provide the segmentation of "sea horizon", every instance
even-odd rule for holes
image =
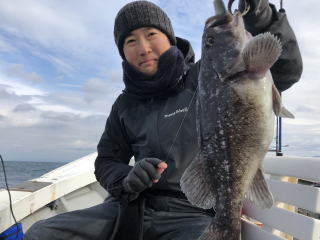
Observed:
[[[13,187],[22,182],[37,178],[51,171],[68,163],[69,162],[47,162],[25,161],[4,161],[5,170],[8,183],[9,187]],[[0,189],[6,188],[3,168],[1,163],[0,170]]]

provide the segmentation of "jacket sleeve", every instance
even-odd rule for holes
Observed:
[[[277,11],[274,5],[270,4],[273,12],[273,18],[271,24],[262,32],[270,32],[279,38],[282,44],[282,53],[276,63],[272,66],[271,71],[276,87],[277,85],[278,90],[282,92],[290,87],[300,79],[302,72],[302,60],[298,44],[294,33],[291,27],[288,22],[286,14],[284,10]]]
[[[120,121],[118,113],[117,104],[115,103],[112,108],[111,112],[107,120],[105,129],[99,142],[97,147],[98,155],[95,161],[95,175],[98,181],[111,195],[117,199],[120,199],[126,195],[123,191],[122,182],[123,178],[127,176],[132,167],[128,165],[129,161],[132,156],[132,151],[122,125]]]

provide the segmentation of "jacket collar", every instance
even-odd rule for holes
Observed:
[[[179,49],[183,54],[185,59],[185,63],[188,65],[195,62],[195,55],[192,47],[189,41],[185,39],[177,37],[176,38],[177,42],[177,46]]]

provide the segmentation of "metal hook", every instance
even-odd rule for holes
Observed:
[[[245,4],[245,6],[244,10],[241,14],[243,15],[241,16],[244,16],[248,13],[250,9],[250,5],[248,1],[249,0],[244,0]],[[232,6],[234,2],[234,0],[229,0],[228,5],[228,11],[232,14],[233,14],[232,11]]]
[[[245,16],[250,10],[250,5],[248,1],[246,0],[245,1],[245,8],[243,12],[242,11],[242,16]]]
[[[283,9],[283,0],[280,0],[280,9]]]
[[[234,2],[234,0],[229,0],[228,3],[228,10],[232,15],[232,5]]]

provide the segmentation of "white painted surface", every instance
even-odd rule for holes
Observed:
[[[242,221],[242,239],[245,240],[280,240],[284,239],[271,233],[265,231],[260,227],[258,227],[255,225],[246,221]]]
[[[13,211],[17,220],[17,222],[31,215],[48,204],[79,189],[80,189],[97,181],[93,173],[94,169],[94,161],[97,155],[96,153],[93,153],[56,169],[32,181],[45,182],[50,182],[53,183],[35,192],[11,191],[13,207]],[[0,233],[15,223],[10,212],[8,194],[6,190],[2,189],[0,192]],[[90,204],[88,201],[87,203],[88,207]]]
[[[279,181],[281,177],[288,176],[303,179],[315,183],[320,183],[320,158],[286,157],[267,156],[264,162],[264,170],[270,177],[267,181],[271,191],[277,202],[289,203],[293,207],[305,209],[315,213],[319,213],[320,207],[320,189],[317,187]],[[260,209],[248,202],[244,204],[244,210],[245,214],[263,223],[263,227],[258,226],[246,223],[243,226],[243,239],[247,240],[262,239],[278,239],[273,236],[269,238],[267,234],[271,234],[273,229],[289,234],[298,239],[305,240],[320,240],[320,220],[294,212],[283,209],[275,206],[270,209]]]
[[[271,190],[276,201],[283,202],[305,209],[316,213],[320,213],[320,188],[306,185],[290,183],[272,179],[268,179],[267,182]]]
[[[255,206],[251,204],[244,204],[244,210],[245,214],[273,228],[275,228],[285,233],[287,233],[300,239],[307,240],[315,240],[320,238],[320,221],[300,214],[288,211],[277,207],[273,207],[270,209],[260,209]]]
[[[287,156],[285,157],[268,156],[264,162],[264,172],[269,173],[273,175],[286,176],[290,176],[314,182],[320,182],[320,158],[302,157]]]

